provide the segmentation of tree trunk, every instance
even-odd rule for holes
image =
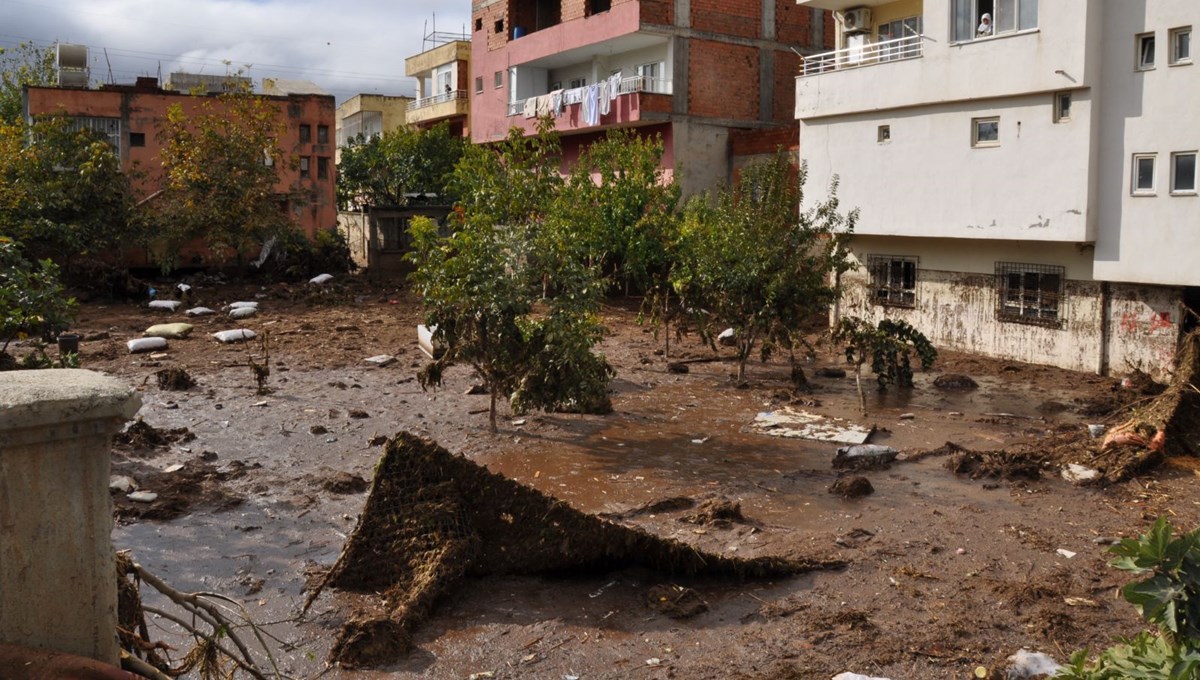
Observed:
[[[664,359],[670,359],[670,332],[668,312],[669,306],[669,293],[663,297],[662,317],[664,333]]]
[[[497,398],[494,386],[490,391],[490,403],[489,416],[490,432],[494,435],[498,433],[497,420]]]
[[[861,368],[862,364],[855,364],[855,371],[856,385],[860,402],[860,409],[862,416],[866,417],[868,415],[865,400],[865,396],[861,381]]]

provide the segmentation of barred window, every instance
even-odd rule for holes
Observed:
[[[1061,304],[1065,297],[1065,268],[1061,266],[1000,262],[995,263],[997,294],[997,320],[1052,326],[1059,326],[1061,322]]]
[[[871,255],[868,259],[874,301],[878,304],[889,306],[915,307],[916,277],[919,259],[915,257],[909,257],[885,255]]]
[[[388,251],[403,251],[411,247],[408,225],[409,218],[401,216],[388,216],[377,218],[381,250]]]

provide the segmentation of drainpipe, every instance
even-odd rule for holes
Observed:
[[[1109,330],[1109,325],[1111,298],[1110,282],[1102,281],[1100,285],[1100,335],[1098,369],[1097,373],[1102,376],[1109,375],[1109,347],[1110,343]]]

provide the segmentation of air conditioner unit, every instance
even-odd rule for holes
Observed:
[[[850,33],[865,32],[870,30],[871,16],[871,9],[864,7],[846,10],[843,14],[843,32]]]

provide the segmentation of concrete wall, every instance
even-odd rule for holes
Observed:
[[[112,508],[108,490],[112,433],[137,412],[141,400],[124,383],[88,370],[9,371],[0,382],[0,642],[60,651],[92,658],[114,665],[120,663],[116,632],[117,589],[114,552],[111,544]]]

